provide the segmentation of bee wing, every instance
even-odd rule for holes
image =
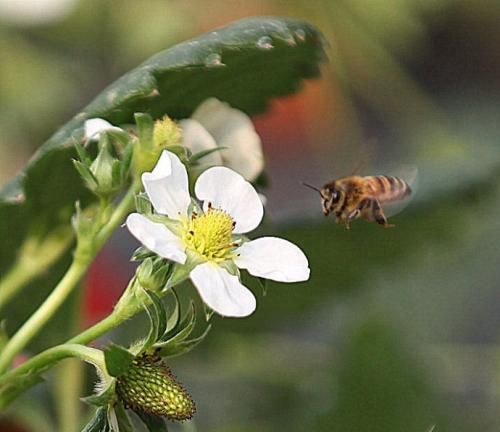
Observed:
[[[395,201],[391,202],[383,203],[382,206],[384,213],[387,217],[393,216],[402,211],[411,201],[415,195],[418,187],[418,168],[413,165],[404,165],[397,169],[392,171],[393,175],[405,181],[410,188],[411,192],[408,196],[400,200]]]

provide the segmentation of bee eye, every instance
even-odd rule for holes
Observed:
[[[332,194],[332,198],[334,202],[338,201],[339,195],[338,191],[333,191]]]

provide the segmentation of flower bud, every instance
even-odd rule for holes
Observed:
[[[153,132],[153,144],[157,149],[162,150],[170,146],[179,145],[181,142],[182,137],[181,130],[180,126],[168,116],[165,116],[160,120],[155,121]]]
[[[158,257],[155,258],[147,257],[136,270],[136,275],[140,285],[145,289],[155,292],[160,292],[163,288],[167,280],[167,276],[169,269],[169,265],[162,258]]]
[[[191,418],[195,411],[195,404],[191,397],[183,387],[175,378],[166,364],[158,356],[144,353],[136,358],[126,373],[118,377],[116,386],[117,394],[126,407],[138,411],[142,411],[159,416],[164,416],[172,420],[186,420]]]
[[[133,163],[136,175],[140,175],[144,172],[149,171],[155,166],[163,150],[170,147],[178,146],[181,142],[182,136],[180,126],[174,121],[167,116],[165,116],[160,120],[154,122],[150,115],[147,114],[135,113],[135,120],[137,125],[138,141],[135,145]]]
[[[81,161],[73,160],[74,164],[88,188],[97,196],[106,197],[112,196],[122,189],[126,182],[130,163],[130,152],[127,148],[123,155],[123,160],[115,158],[111,153],[111,144],[108,135],[101,133],[99,140],[97,157],[92,162],[91,160],[83,147],[77,143],[77,148]]]

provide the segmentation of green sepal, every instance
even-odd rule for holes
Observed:
[[[138,213],[145,215],[151,215],[153,214],[153,210],[152,205],[146,193],[140,193],[136,195],[135,200],[135,206]]]
[[[134,355],[129,351],[125,348],[116,344],[112,344],[104,350],[104,355],[106,367],[109,374],[113,377],[117,377],[122,375],[127,372],[132,363],[134,359]]]
[[[145,426],[148,432],[168,432],[166,424],[163,418],[155,415],[140,411],[137,411],[136,414],[141,420]]]
[[[165,357],[170,357],[182,355],[190,351],[205,339],[211,329],[211,325],[208,325],[201,335],[194,338],[184,340],[180,342],[174,343],[170,343],[168,342],[159,348],[158,355]]]
[[[175,343],[181,341],[189,336],[193,330],[196,323],[196,315],[195,310],[194,303],[195,302],[191,301],[190,306],[186,315],[184,319],[180,325],[180,329],[175,329],[168,333],[161,339],[160,343]]]
[[[152,307],[144,306],[150,321],[150,330],[148,336],[143,345],[141,350],[149,350],[161,336],[165,333],[167,326],[167,319],[165,310],[160,298],[154,293],[148,290],[144,290],[144,292],[151,302]]]
[[[259,277],[256,277],[257,280],[259,284],[262,289],[263,296],[266,296],[268,291],[268,279],[263,278]]]
[[[107,386],[96,394],[92,394],[92,395],[80,398],[81,401],[89,405],[100,407],[105,406],[111,403],[115,398],[115,388],[116,382],[114,379],[109,382]]]
[[[176,289],[171,288],[169,291],[172,295],[174,299],[174,308],[172,313],[168,314],[167,324],[166,328],[166,332],[168,332],[173,329],[177,327],[179,325],[181,317],[180,310],[180,302],[177,294],[175,290]]]
[[[157,349],[160,356],[171,356],[183,354],[190,350],[204,339],[212,326],[208,325],[200,336],[194,338],[188,339],[195,328],[196,318],[194,303],[191,302],[189,310],[181,324],[177,321],[175,326],[162,337],[153,347]]]
[[[173,153],[180,158],[182,162],[187,162],[191,154],[191,151],[186,147],[182,145],[170,145],[172,146],[168,146],[167,150],[172,153]]]
[[[107,407],[99,407],[96,411],[92,419],[87,423],[82,430],[82,432],[111,432],[108,422]]]
[[[154,123],[152,118],[149,114],[141,113],[135,113],[134,116],[137,127],[138,139],[134,146],[133,159],[133,164],[135,175],[139,176],[144,172],[152,170],[159,158],[161,152],[157,149],[154,148],[153,139],[153,133]]]
[[[204,311],[205,321],[208,322],[209,322],[214,314],[214,310],[212,309],[204,303],[203,305]]]
[[[122,166],[122,161],[118,160],[119,159],[114,159],[111,163],[111,183],[112,187],[121,188],[124,183],[125,179],[126,181],[126,176],[123,175]]]
[[[189,157],[188,161],[187,161],[189,166],[193,166],[198,164],[200,160],[201,159],[215,152],[216,152],[227,149],[227,147],[222,146],[218,146],[216,147],[198,152]]]
[[[152,258],[156,257],[156,254],[142,246],[139,246],[133,253],[131,259],[131,261],[143,261],[147,259],[148,258]]]
[[[89,190],[95,190],[98,186],[98,181],[94,175],[91,171],[89,167],[80,161],[76,160],[73,160],[73,163],[78,172],[84,181],[86,186]]]
[[[118,429],[119,432],[134,432],[135,430],[133,426],[130,418],[122,403],[118,401],[114,406],[114,410],[116,417]]]
[[[112,139],[116,149],[120,153],[124,153],[127,148],[131,143],[132,137],[130,133],[122,129],[108,129],[102,132],[107,135]],[[121,160],[124,159],[122,154]]]
[[[121,175],[122,173],[122,180],[125,181],[129,174],[132,161],[133,153],[133,143],[130,139],[130,137],[128,137],[128,142],[125,147],[121,156],[121,160],[122,162],[121,166],[122,170]]]
[[[73,141],[76,150],[79,158],[82,162],[84,164],[89,167],[92,162],[92,160],[90,156],[87,151],[78,139],[74,138]]]
[[[176,286],[188,279],[191,271],[199,264],[203,262],[198,255],[188,249],[184,252],[186,252],[187,258],[185,263],[181,265],[177,263],[173,264],[173,269],[169,276],[168,280],[164,289],[168,289]]]
[[[167,317],[165,309],[163,304],[160,298],[154,293],[148,290],[146,293],[150,299],[154,308],[155,314],[157,315],[158,325],[158,332],[157,336],[160,337],[164,334],[167,328]]]
[[[144,289],[155,292],[161,292],[166,282],[171,269],[170,263],[161,257],[154,255],[154,256],[146,258],[139,266],[136,270],[136,275],[139,285]]]
[[[141,148],[151,150],[153,147],[153,138],[154,122],[152,118],[149,114],[145,113],[135,113],[134,116],[135,122],[137,126],[137,132],[139,140],[138,144]]]

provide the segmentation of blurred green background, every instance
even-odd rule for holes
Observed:
[[[300,93],[274,102],[270,111],[254,119],[265,148],[269,181],[267,223],[260,232],[284,236],[300,245],[309,257],[313,275],[309,284],[270,284],[265,297],[257,285],[258,309],[252,317],[241,320],[213,317],[214,329],[198,349],[170,363],[197,402],[196,428],[200,431],[258,431],[427,432],[435,425],[434,431],[500,431],[500,285],[500,200],[500,52],[500,3],[496,0],[411,0],[173,1],[161,0],[131,1],[64,0],[0,1],[0,184],[5,183],[55,130],[110,82],[159,50],[233,20],[253,15],[279,15],[299,17],[316,25],[326,36],[329,58],[320,80],[306,83]],[[301,180],[320,185],[336,176],[349,175],[359,161],[369,160],[365,174],[391,174],[392,167],[408,164],[419,166],[419,189],[410,206],[391,220],[398,226],[390,231],[359,221],[348,231],[322,218],[318,196],[300,185]],[[83,326],[105,314],[133,271],[127,260],[136,244],[125,232],[119,232],[91,271],[84,289]],[[11,408],[1,424],[0,430],[53,431],[56,414],[67,408],[57,395],[66,362],[57,374],[48,374],[48,385],[37,386]],[[53,284],[49,277],[40,285],[31,287],[30,302],[19,298],[9,312],[11,325],[24,320]],[[34,352],[60,340],[64,313],[30,347]],[[145,317],[139,317],[112,337],[127,342],[138,336]],[[90,394],[95,377],[91,369],[84,369],[78,395]],[[75,400],[83,422],[90,414],[86,406]],[[170,429],[194,430],[194,424],[184,424]]]

